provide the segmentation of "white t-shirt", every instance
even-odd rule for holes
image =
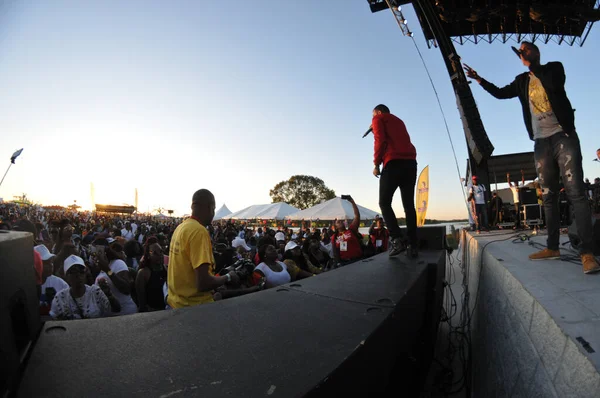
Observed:
[[[471,185],[469,192],[470,194],[472,193],[476,204],[485,204],[485,186],[481,185]]]
[[[518,203],[520,202],[519,197],[519,191],[517,187],[515,186],[511,186],[510,189],[512,191],[513,197],[513,201],[514,203]]]
[[[265,275],[267,287],[273,287],[285,284],[291,282],[291,277],[287,270],[287,266],[282,262],[276,262],[282,267],[282,271],[278,272],[273,271],[270,267],[263,262],[260,263],[255,269],[260,271]]]
[[[138,312],[137,306],[130,295],[121,293],[114,285],[110,277],[102,270],[98,275],[95,281],[95,285],[99,285],[99,280],[102,279],[106,280],[110,288],[112,294],[119,302],[121,306],[121,311],[117,313],[111,313],[110,316],[126,315],[136,313]],[[125,271],[129,272],[128,268],[125,262],[119,259],[113,261],[108,265],[114,274],[118,274],[120,272]]]
[[[45,304],[52,304],[47,302],[46,289],[49,288],[54,288],[56,295],[63,290],[69,288],[69,285],[62,279],[54,275],[50,275],[46,280],[42,286],[41,289],[40,305]]]
[[[70,293],[70,288],[60,291],[55,297],[52,303],[50,314],[54,319],[82,319],[81,313],[84,318],[97,318],[110,315],[110,303],[107,297],[97,285],[90,286],[86,285],[86,289],[84,295],[74,300]]]
[[[132,230],[128,231],[127,229],[122,229],[121,232],[121,236],[127,240],[128,241],[134,239],[134,231]]]

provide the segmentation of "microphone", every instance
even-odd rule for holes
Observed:
[[[372,132],[373,130],[372,126],[371,125],[367,131],[366,131],[362,137],[363,138],[365,138],[368,134]]]

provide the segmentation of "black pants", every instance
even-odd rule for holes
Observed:
[[[535,139],[534,154],[538,177],[543,193],[543,200],[548,234],[547,243],[548,248],[552,250],[559,250],[560,224],[559,197],[559,179],[562,178],[567,197],[573,207],[574,219],[577,226],[578,236],[582,243],[579,251],[583,254],[592,253],[593,245],[593,235],[590,206],[586,197],[583,179],[582,158],[579,138],[575,133],[569,134],[561,132],[544,139]]]
[[[416,160],[392,160],[387,163],[383,169],[380,177],[379,194],[379,203],[383,217],[387,225],[391,239],[400,238],[402,234],[398,224],[396,216],[392,208],[392,200],[396,189],[400,188],[401,197],[406,219],[409,244],[416,246],[418,242],[417,237],[416,214],[414,199],[415,187],[417,176],[417,164]]]
[[[514,226],[517,228],[520,228],[521,226],[521,221],[520,219],[521,215],[520,211],[521,205],[520,207],[520,202],[516,202],[514,203],[515,213],[515,222]]]

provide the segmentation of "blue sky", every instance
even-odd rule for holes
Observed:
[[[0,124],[2,134],[1,157],[7,160],[15,149],[26,148],[0,188],[0,196],[7,200],[25,191],[31,199],[47,204],[69,204],[76,200],[86,208],[91,204],[89,183],[94,182],[97,203],[133,203],[134,189],[139,188],[139,209],[172,208],[181,215],[188,212],[192,192],[202,187],[214,191],[218,207],[224,202],[233,212],[252,204],[269,203],[269,188],[295,174],[317,175],[339,194],[351,194],[360,204],[378,211],[378,180],[372,176],[373,137],[360,138],[370,123],[372,107],[382,102],[405,121],[418,152],[419,169],[430,164],[431,193],[428,219],[467,216],[448,138],[429,82],[410,38],[403,37],[390,12],[371,14],[366,0],[282,2],[261,0],[233,6],[211,1],[57,1],[8,0],[0,6]],[[600,164],[591,162],[598,147],[597,96],[600,86],[594,72],[600,56],[600,27],[595,27],[583,48],[541,44],[542,61],[561,60],[567,72],[567,92],[573,104],[584,155],[584,172],[590,179],[600,175]],[[517,100],[497,101],[474,83],[473,90],[483,121],[497,154],[532,150]],[[467,151],[454,96],[439,50],[428,49],[411,6],[405,6],[405,16],[424,55],[441,98],[463,173]],[[524,70],[507,43],[456,46],[464,61],[493,83],[505,85]],[[398,217],[404,216],[398,195],[394,202]]]

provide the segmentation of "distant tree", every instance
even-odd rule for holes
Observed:
[[[294,175],[288,180],[279,182],[270,192],[273,203],[281,202],[285,202],[299,209],[305,209],[320,203],[325,200],[333,199],[336,196],[334,191],[326,186],[323,180],[316,177],[304,175]]]

